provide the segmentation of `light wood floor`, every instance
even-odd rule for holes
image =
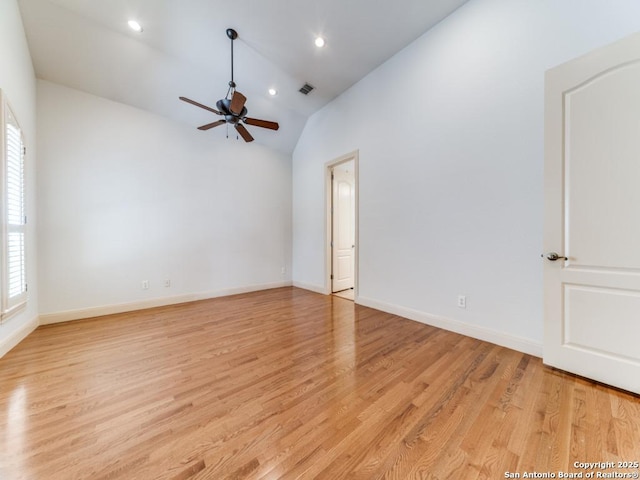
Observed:
[[[293,288],[285,288],[39,328],[0,361],[0,476],[3,480],[210,479],[487,479],[506,478],[505,473],[578,471],[573,462],[640,461],[640,398],[544,367],[537,358],[366,308],[334,296],[324,296]],[[615,468],[605,472],[639,472]]]
[[[354,289],[352,288],[350,289],[349,289],[333,293],[333,295],[346,299],[350,300],[354,300]]]

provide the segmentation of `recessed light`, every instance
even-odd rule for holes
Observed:
[[[129,27],[133,30],[138,33],[141,33],[143,30],[142,26],[136,21],[134,20],[129,20],[128,23]]]
[[[325,46],[325,39],[319,36],[315,38],[315,45],[319,48],[321,48]]]
[[[275,88],[270,88],[268,91],[269,95],[271,96],[275,96],[279,93],[278,92]]]

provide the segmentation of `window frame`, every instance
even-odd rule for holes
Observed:
[[[27,230],[26,203],[26,151],[24,133],[16,116],[10,106],[4,92],[0,90],[0,190],[0,216],[2,243],[0,258],[0,324],[7,319],[24,308],[27,302],[26,244]],[[9,170],[9,124],[17,128],[19,135],[19,174],[21,182],[19,194],[22,198],[21,215],[22,219],[21,223],[9,223],[9,195],[11,190],[8,183],[10,177]],[[11,296],[11,289],[9,256],[9,236],[13,233],[21,233],[21,254],[19,258],[20,277],[22,285],[19,293]]]

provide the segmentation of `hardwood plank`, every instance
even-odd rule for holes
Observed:
[[[541,359],[354,304],[334,296],[324,296],[291,287],[40,327],[0,361],[0,478],[11,480],[128,479],[171,480],[228,479],[482,479],[505,478],[505,473],[574,471],[573,462],[632,461],[640,458],[640,400],[637,396],[542,366]]]

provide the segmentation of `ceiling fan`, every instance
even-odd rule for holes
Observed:
[[[247,117],[248,109],[244,106],[247,99],[243,94],[236,90],[236,84],[234,81],[233,42],[238,36],[237,32],[230,28],[225,31],[227,35],[231,40],[231,78],[226,96],[216,102],[217,110],[185,97],[179,97],[179,99],[186,102],[214,113],[225,118],[208,124],[198,127],[199,130],[208,130],[223,124],[232,124],[246,142],[252,142],[254,139],[245,127],[244,124],[275,130],[279,130],[279,124],[275,122]]]

